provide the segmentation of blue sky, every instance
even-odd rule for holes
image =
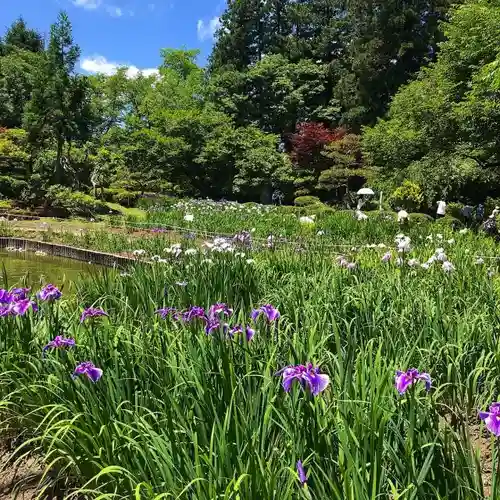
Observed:
[[[161,63],[159,52],[161,48],[197,48],[201,50],[199,64],[205,64],[213,43],[213,33],[218,25],[218,17],[223,11],[226,4],[225,0],[0,0],[0,33],[4,33],[7,26],[20,16],[24,18],[28,25],[46,34],[60,10],[64,9],[68,14],[73,26],[74,39],[80,46],[82,54],[78,71],[90,73],[101,72],[112,74],[120,64],[130,66],[132,75],[140,69],[148,73]]]

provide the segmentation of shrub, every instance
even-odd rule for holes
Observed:
[[[13,177],[7,176],[0,176],[0,195],[4,197],[14,199],[18,199],[21,195],[22,191],[27,187],[27,181],[17,179]]]
[[[174,197],[166,195],[159,195],[155,194],[154,196],[141,196],[138,200],[137,207],[144,210],[148,210],[154,207],[170,208],[174,205],[179,202],[179,198]]]
[[[409,214],[409,220],[412,225],[421,225],[430,223],[434,221],[432,217],[427,214],[423,213],[413,213]]]
[[[435,225],[438,226],[445,228],[450,228],[455,230],[461,228],[465,225],[458,219],[448,215],[444,217],[436,220]]]
[[[295,198],[294,203],[295,205],[300,207],[304,206],[308,206],[317,204],[321,204],[321,200],[317,197],[313,196],[300,196]]]
[[[448,215],[454,218],[462,220],[463,218],[462,210],[464,207],[464,205],[460,203],[454,202],[450,202],[447,206],[447,211]]]
[[[77,191],[73,191],[69,188],[56,185],[50,187],[47,192],[46,198],[46,202],[49,207],[59,215],[64,216],[84,216],[86,217],[101,214],[109,213],[109,207],[103,202],[87,194]]]
[[[307,206],[307,210],[308,214],[315,215],[330,214],[334,212],[335,210],[331,207],[327,205],[322,203],[318,203],[313,205]]]
[[[130,191],[123,189],[118,189],[108,188],[104,190],[104,199],[109,202],[114,202],[126,207],[134,207],[137,203],[141,195],[141,193],[137,191]]]
[[[422,208],[424,200],[422,191],[419,185],[407,180],[405,180],[402,185],[395,190],[390,197],[390,203],[393,208],[402,208],[410,212],[416,212]]]

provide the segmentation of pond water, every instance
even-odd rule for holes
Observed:
[[[60,287],[64,287],[65,292],[70,292],[74,287],[74,283],[83,273],[87,273],[96,266],[87,264],[87,263],[59,257],[36,255],[32,252],[9,252],[4,250],[0,250],[0,273],[5,269],[8,281],[7,285],[4,281],[4,276],[1,277],[0,288],[7,286],[12,286],[22,284],[36,288],[40,285],[48,283],[52,283]]]

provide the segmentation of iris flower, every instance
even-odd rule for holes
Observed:
[[[297,467],[297,471],[300,483],[303,487],[306,484],[308,479],[305,471],[303,467],[302,462],[301,460],[298,460],[296,467]]]
[[[70,348],[75,346],[75,340],[72,338],[65,338],[59,335],[60,336],[57,336],[51,341],[43,348],[43,352],[44,352],[50,349]]]
[[[450,262],[449,261],[445,261],[444,263],[443,261],[442,268],[443,270],[448,273],[451,272],[455,270],[455,266]]]
[[[251,320],[256,321],[258,317],[262,314],[264,315],[269,323],[276,321],[280,318],[280,313],[277,308],[270,304],[267,304],[253,310],[251,314]]]
[[[424,372],[420,373],[418,370],[413,368],[406,371],[407,372],[396,371],[395,382],[395,386],[400,394],[404,394],[408,389],[412,385],[419,381],[424,382],[426,390],[429,391],[431,387],[431,378],[429,374]]]
[[[51,301],[58,300],[62,297],[62,293],[55,285],[51,284],[48,284],[40,290],[37,295],[38,298],[43,301]]]
[[[4,289],[0,289],[0,304],[9,304],[14,301],[14,297],[12,293]]]
[[[23,300],[29,297],[28,296],[28,295],[31,290],[30,288],[15,288],[10,291],[10,292],[12,296],[13,296],[15,300]]]
[[[11,316],[23,316],[27,312],[30,306],[35,313],[38,309],[36,304],[28,298],[21,300],[13,301],[1,307],[0,308],[0,317]]]
[[[88,319],[89,318],[91,318],[103,316],[108,316],[108,315],[103,309],[90,307],[91,308],[84,309],[80,318],[80,323],[82,323]]]
[[[236,325],[230,329],[229,332],[229,336],[232,337],[237,334],[242,334],[243,332],[243,327],[240,325]],[[247,340],[249,343],[251,341],[255,334],[255,330],[253,329],[248,325],[247,325],[245,329],[245,332]]]
[[[392,256],[390,252],[386,252],[381,258],[382,262],[389,262],[391,260]]]
[[[211,318],[206,321],[205,331],[207,335],[210,335],[214,330],[218,330],[219,329],[221,325],[219,320],[214,318]]]
[[[78,365],[75,369],[72,378],[74,379],[80,375],[84,375],[94,383],[98,381],[102,377],[103,371],[102,369],[96,367],[92,362],[88,361],[89,362],[83,362]]]
[[[306,365],[288,366],[276,374],[278,375],[282,375],[283,379],[282,384],[285,392],[289,392],[294,381],[298,381],[303,389],[308,388],[313,396],[315,396],[324,391],[329,384],[330,380],[329,376],[325,374],[321,374],[318,367],[314,367],[310,362]]]
[[[189,322],[196,318],[206,319],[205,311],[203,307],[197,306],[193,306],[183,313],[183,319],[184,321]]]
[[[165,307],[154,312],[159,315],[164,319],[171,315],[174,319],[178,319],[178,314],[176,308],[170,307]]]
[[[485,422],[487,429],[497,437],[500,436],[500,402],[495,402],[490,405],[488,412],[479,412],[479,418]]]
[[[213,318],[217,317],[221,313],[225,316],[229,317],[233,314],[233,309],[229,308],[226,303],[216,303],[209,308],[208,315],[209,318]]]

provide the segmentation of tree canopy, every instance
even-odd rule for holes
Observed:
[[[197,65],[198,50],[159,48],[163,60],[156,73],[134,74],[121,67],[112,75],[81,75],[76,69],[81,50],[73,38],[70,20],[62,11],[46,39],[19,19],[0,38],[0,176],[9,180],[0,194],[31,204],[41,203],[54,184],[102,197],[132,198],[146,192],[270,201],[273,190],[280,190],[290,202],[294,196],[312,195],[333,203],[368,180],[386,189],[396,189],[406,178],[420,186],[429,204],[440,196],[474,200],[497,195],[496,180],[500,160],[498,144],[500,68],[500,6],[498,0],[471,0],[451,6],[450,0],[299,0],[232,0],[223,13],[207,68]]]

